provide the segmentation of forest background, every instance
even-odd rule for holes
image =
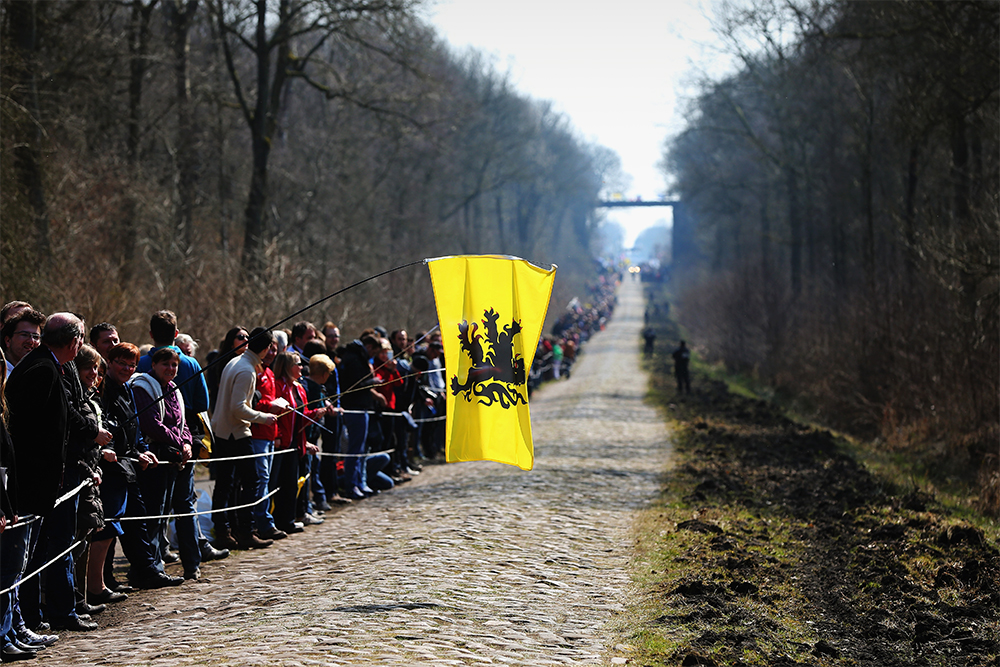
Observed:
[[[417,0],[0,0],[0,292],[50,311],[64,308],[119,325],[125,340],[145,342],[149,313],[170,306],[186,330],[211,349],[231,325],[270,323],[360,279],[417,259],[459,253],[505,253],[560,266],[549,317],[557,317],[572,296],[583,296],[604,218],[593,207],[626,181],[614,151],[582,141],[565,116],[515,90],[507,76],[476,51],[454,53],[424,20]],[[1000,4],[990,1],[839,2],[759,0],[717,3],[716,31],[739,66],[722,79],[705,79],[686,112],[688,127],[665,143],[663,169],[669,192],[683,203],[674,215],[671,289],[679,317],[703,358],[761,382],[829,424],[878,439],[885,452],[920,461],[946,476],[980,476],[985,498],[1000,506]],[[418,330],[435,322],[427,275],[416,266],[353,290],[302,317],[340,323],[348,336],[376,323]]]
[[[878,450],[939,483],[978,484],[980,506],[1000,514],[1000,276],[1000,4],[993,2],[810,2],[763,0],[752,3],[722,3],[714,27],[739,65],[729,76],[703,81],[687,112],[688,127],[665,144],[663,169],[687,215],[674,217],[672,292],[679,306],[677,315],[704,358],[763,385],[807,416],[875,441]]]
[[[622,177],[615,153],[581,140],[566,118],[548,104],[519,94],[489,59],[473,51],[455,53],[434,33],[415,0],[4,0],[0,3],[2,148],[0,155],[3,296],[27,300],[44,311],[67,309],[118,325],[124,341],[147,342],[149,313],[167,306],[177,312],[181,328],[212,349],[230,326],[268,324],[358,280],[422,258],[469,253],[506,254],[560,267],[549,316],[553,320],[594,275],[591,250],[602,217],[593,211],[600,192]],[[375,324],[418,330],[436,323],[426,270],[416,266],[361,286],[301,316],[341,324],[349,337]]]

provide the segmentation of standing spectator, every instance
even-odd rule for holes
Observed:
[[[278,424],[252,423],[251,428],[251,445],[253,453],[259,455],[254,461],[257,472],[257,485],[254,500],[261,500],[268,494],[274,459],[274,449],[278,434]],[[257,391],[259,399],[255,407],[258,411],[271,413],[277,415],[283,412],[279,407],[271,405],[276,397],[275,378],[271,367],[277,355],[277,340],[268,346],[257,373]],[[270,509],[271,502],[261,502],[253,506],[254,523],[258,537],[271,540],[282,539],[288,535],[275,526],[275,521]]]
[[[376,353],[374,364],[376,383],[376,390],[384,399],[385,403],[384,407],[387,412],[398,413],[397,402],[397,393],[405,386],[392,351],[392,346],[388,339],[382,339],[380,348]],[[399,414],[379,415],[380,428],[382,435],[382,449],[392,449],[393,453],[384,468],[387,475],[396,480],[407,479],[405,462],[401,462],[400,449],[406,446],[405,437],[401,442],[397,440],[396,422],[403,422]]]
[[[135,374],[130,381],[136,406],[140,428],[149,449],[160,463],[139,472],[138,481],[147,511],[154,516],[166,516],[171,508],[178,470],[185,468],[192,455],[192,438],[185,419],[183,398],[173,381],[177,376],[181,356],[175,347],[159,347],[153,354],[150,372]],[[164,537],[167,519],[159,518],[147,521],[149,537],[156,558],[164,561],[167,547]],[[198,569],[200,558],[192,520],[187,528],[184,542],[188,558],[194,557],[193,568]],[[191,561],[185,560],[185,574],[190,573]]]
[[[193,446],[195,431],[199,437],[203,435],[198,414],[209,409],[209,397],[207,385],[200,365],[196,359],[184,353],[174,344],[178,337],[176,316],[171,310],[161,310],[152,315],[150,321],[150,334],[155,346],[140,359],[138,369],[140,373],[149,373],[153,366],[153,359],[160,350],[167,349],[174,351],[178,359],[178,366],[174,383],[178,387],[183,399],[184,419]],[[175,522],[180,558],[186,579],[199,579],[203,548],[199,543],[195,517],[191,516],[196,510],[196,498],[194,482],[194,465],[183,465],[177,472],[172,489],[168,496],[171,500],[170,506],[175,514],[181,515]],[[167,545],[164,539],[162,553],[167,557]]]
[[[301,360],[307,360],[305,353],[305,346],[311,341],[317,338],[317,331],[315,325],[309,322],[303,321],[295,324],[292,329],[288,349],[298,354]]]
[[[102,406],[105,425],[113,435],[111,444],[102,450],[102,501],[105,513],[105,528],[93,536],[91,566],[88,572],[88,585],[92,587],[87,600],[92,603],[115,601],[109,593],[124,588],[115,582],[109,565],[113,539],[120,538],[123,551],[130,564],[129,583],[138,588],[157,588],[182,584],[183,578],[169,576],[164,571],[162,561],[156,557],[145,520],[127,520],[123,529],[120,519],[149,516],[137,481],[137,472],[160,464],[155,455],[147,449],[139,429],[135,397],[129,383],[139,360],[138,348],[130,343],[121,343],[108,350],[108,370],[102,390]]]
[[[439,339],[434,338],[433,333],[424,355],[427,360],[427,368],[421,376],[421,383],[428,396],[428,400],[419,414],[424,418],[441,417],[445,416],[445,378],[442,361],[443,351],[443,346]],[[421,442],[424,454],[428,459],[433,459],[443,452],[445,427],[443,421],[423,422],[420,431]]]
[[[245,352],[229,362],[223,371],[220,379],[216,406],[212,418],[212,427],[216,437],[216,451],[212,454],[219,458],[251,455],[252,451],[250,423],[274,424],[276,416],[253,409],[257,370],[262,364],[261,357],[274,339],[269,330],[258,326],[250,333]],[[231,492],[235,492],[240,506],[253,504],[258,484],[256,465],[252,459],[216,463],[216,483],[213,495],[213,511],[228,508]],[[216,533],[216,546],[228,548],[265,548],[272,544],[273,540],[262,540],[254,534],[253,518],[250,506],[234,511],[218,511],[213,515]],[[258,529],[267,530],[265,525]]]
[[[341,410],[334,410],[323,420],[327,430],[322,437],[322,450],[327,456],[321,457],[320,474],[326,494],[327,504],[349,504],[352,500],[341,495],[340,490],[346,487],[345,472],[345,462],[343,458],[338,458],[328,455],[342,453],[344,426]],[[325,392],[334,408],[340,408],[340,370],[338,366],[337,350],[340,340],[340,329],[332,322],[328,321],[323,325],[324,343],[328,356],[334,363],[334,367],[325,385]]]
[[[642,330],[642,334],[644,341],[644,355],[648,357],[654,353],[654,349],[656,334],[652,327],[647,326]]]
[[[194,358],[198,348],[198,344],[189,334],[183,333],[178,333],[175,338],[174,343],[186,356]]]
[[[221,343],[215,356],[210,360],[208,368],[205,373],[210,399],[210,410],[214,412],[222,373],[227,364],[236,356],[243,354],[246,350],[246,345],[249,338],[246,328],[237,325],[229,330]]]
[[[309,360],[309,376],[300,381],[306,389],[307,405],[314,407],[328,406],[323,423],[309,424],[306,429],[307,442],[318,443],[322,436],[325,449],[328,436],[332,441],[338,432],[329,428],[328,424],[337,424],[336,420],[330,419],[340,412],[328,399],[327,388],[331,377],[336,371],[336,366],[328,355],[322,353],[312,354]],[[313,514],[314,507],[322,512],[332,509],[328,496],[336,496],[336,486],[327,487],[321,473],[324,460],[333,457],[320,457],[318,452],[309,456],[311,502],[304,508],[306,514]]]
[[[107,362],[108,360],[108,354],[111,349],[120,342],[118,333],[116,327],[112,324],[106,322],[102,322],[92,327],[89,333],[89,337],[90,343]]]
[[[376,392],[371,388],[375,382],[370,361],[372,352],[376,349],[377,343],[371,337],[364,337],[364,342],[356,339],[338,351],[342,360],[340,365],[341,405],[344,411],[343,418],[348,434],[348,457],[345,461],[345,496],[352,499],[361,499],[375,492],[366,485],[366,468],[364,458],[365,448],[369,427],[369,415],[374,409]]]
[[[6,359],[7,374],[9,376],[15,365],[25,356],[39,345],[41,340],[41,328],[45,322],[45,318],[43,314],[32,309],[21,309],[7,320],[0,331],[0,338]]]
[[[276,395],[289,404],[278,421],[278,438],[275,445],[276,453],[271,489],[280,489],[275,496],[275,523],[286,532],[298,532],[302,529],[295,525],[297,511],[298,479],[304,476],[308,481],[309,473],[308,455],[317,452],[318,448],[307,440],[307,419],[320,420],[327,412],[326,407],[308,408],[306,390],[298,381],[302,375],[300,355],[289,350],[276,356],[274,367]],[[322,523],[322,519],[303,513],[304,524]],[[304,487],[302,492],[308,495],[308,487]]]
[[[684,340],[680,340],[678,348],[671,354],[674,361],[674,371],[678,389],[678,394],[691,393],[690,377],[689,370],[690,352]]]
[[[80,492],[77,516],[77,537],[83,544],[82,548],[74,551],[77,612],[92,614],[102,605],[93,606],[86,600],[87,578],[90,550],[90,534],[104,527],[103,505],[98,489],[103,480],[99,464],[102,448],[110,444],[111,434],[103,428],[102,411],[97,388],[104,374],[102,367],[106,370],[106,363],[97,351],[89,345],[83,345],[74,361],[82,388],[85,413],[92,417],[99,428],[99,437],[81,442],[78,456],[80,469],[79,475],[81,479],[89,477],[95,480],[96,484],[85,488]],[[72,453],[74,440],[71,434],[70,448]]]
[[[53,511],[62,485],[69,434],[69,401],[62,382],[62,365],[74,359],[83,341],[83,325],[79,318],[69,313],[57,313],[50,316],[44,325],[41,344],[25,356],[12,372],[5,388],[5,394],[9,404],[9,430],[17,463],[18,512],[22,515],[33,514],[42,519],[32,523],[13,537],[23,542],[17,549],[18,556],[10,561],[18,571],[17,580],[30,567],[44,564],[45,548],[35,547],[45,520]],[[23,590],[26,605],[24,622],[30,627],[39,627],[41,620],[36,609],[38,602],[37,577],[29,581],[31,589]],[[94,629],[90,625],[82,626],[74,610],[64,617],[53,620],[67,628]]]
[[[82,615],[103,612],[103,606],[92,607],[85,602],[77,604],[74,578],[75,570],[73,553],[69,551],[77,537],[78,515],[81,499],[98,502],[96,488],[90,486],[71,496],[53,509],[45,521],[40,532],[38,552],[42,563],[53,563],[41,575],[22,586],[20,597],[25,620],[31,626],[42,621],[41,593],[44,589],[45,609],[51,625],[56,628],[79,630],[95,630],[98,626]],[[100,426],[97,414],[86,398],[75,360],[63,362],[61,379],[67,398],[67,420],[68,436],[67,451],[60,495],[68,495],[89,477],[93,483],[100,479],[89,466],[88,460],[96,464],[99,448],[108,444],[112,434]],[[85,350],[80,337],[80,350]]]
[[[7,429],[8,413],[4,392],[7,376],[5,363],[0,365],[0,466],[6,470],[6,479],[0,479],[0,590],[11,589],[22,574],[27,556],[25,535],[30,529],[30,524],[11,528],[18,520],[17,464],[13,446]],[[27,629],[20,617],[15,589],[0,595],[0,657],[3,661],[33,658],[36,651],[50,645],[59,639],[56,635],[39,635]]]

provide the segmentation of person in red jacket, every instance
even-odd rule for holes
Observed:
[[[305,389],[298,381],[302,374],[299,354],[288,351],[277,355],[273,365],[276,401],[284,410],[278,420],[278,431],[271,471],[270,490],[279,489],[274,496],[274,521],[277,527],[287,533],[303,531],[302,524],[295,521],[295,507],[300,473],[301,459],[308,454],[318,452],[318,446],[306,441],[306,427],[310,420],[320,421],[328,412],[325,406],[308,406]]]
[[[275,441],[278,437],[278,423],[273,424],[251,423],[251,448],[253,453],[260,456],[255,461],[258,474],[258,482],[254,500],[260,500],[268,493],[272,468]],[[277,355],[278,342],[273,340],[262,358],[262,364],[258,370],[256,390],[261,396],[254,408],[259,411],[279,415],[285,411],[272,404],[276,396],[275,389],[275,377],[270,367]],[[257,528],[257,535],[261,540],[273,539],[282,539],[288,535],[276,527],[274,519],[270,512],[270,502],[261,502],[253,507],[254,523]]]

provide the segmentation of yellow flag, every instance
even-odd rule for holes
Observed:
[[[542,330],[557,267],[545,270],[517,258],[498,256],[455,256],[428,260],[445,354],[446,414],[446,458],[447,462],[489,460],[515,465],[527,471],[533,467],[533,449],[527,391],[527,377]]]

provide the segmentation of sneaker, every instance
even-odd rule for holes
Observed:
[[[324,519],[308,513],[303,516],[299,517],[299,521],[305,526],[322,524],[325,520]]]
[[[50,646],[59,639],[58,635],[38,634],[25,627],[16,632],[16,637],[20,643],[28,645],[32,650],[36,650]]]

